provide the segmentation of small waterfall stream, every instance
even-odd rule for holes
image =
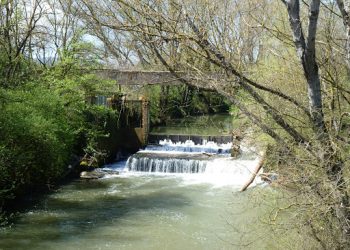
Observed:
[[[204,141],[203,144],[196,144],[191,141],[187,141],[184,143],[178,142],[174,143],[169,140],[160,141],[158,145],[149,145],[144,149],[129,157],[122,172],[130,174],[171,174],[180,175],[182,178],[192,182],[208,182],[217,185],[228,185],[241,186],[248,180],[259,161],[260,156],[253,148],[241,147],[242,152],[240,157],[236,158],[232,158],[229,153],[233,143],[221,144]],[[260,178],[256,178],[254,184],[261,183]]]
[[[151,156],[140,156],[138,153],[137,155],[130,157],[127,163],[128,169],[131,171],[152,172],[173,173],[200,173],[204,172],[207,164],[207,162],[203,160],[189,159],[173,158],[175,157],[169,158],[164,158]]]

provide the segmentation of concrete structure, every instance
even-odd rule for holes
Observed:
[[[124,100],[123,97],[118,97],[114,96],[108,99],[108,106],[120,112],[120,116],[119,125],[118,131],[119,131],[117,139],[120,143],[119,147],[131,151],[136,151],[140,148],[145,146],[148,142],[148,136],[150,128],[149,102],[146,98],[141,98],[138,100]],[[133,109],[137,109],[137,113],[141,113],[141,117],[132,117],[133,120],[131,124],[128,120],[129,114],[128,106],[133,106]]]
[[[219,143],[227,143],[233,141],[232,135],[211,136],[189,135],[169,135],[149,134],[150,128],[149,101],[142,97],[138,100],[128,100],[123,96],[114,96],[106,100],[107,106],[121,111],[121,116],[126,115],[123,106],[126,103],[140,104],[140,112],[143,114],[140,120],[140,124],[126,127],[122,125],[119,129],[119,133],[118,140],[124,143],[122,146],[128,149],[134,150],[144,146],[150,143],[158,143],[159,140],[170,139],[175,142],[179,141],[184,142],[187,140],[192,140],[197,144],[201,144],[203,140],[212,141]],[[168,71],[153,71],[121,70],[104,69],[100,70],[95,70],[95,74],[105,79],[115,80],[118,85],[123,86],[135,86],[158,85],[166,86],[183,85],[184,83],[181,79],[188,81],[194,86],[204,90],[215,91],[215,84],[216,84],[226,78],[226,76],[219,74],[207,74],[199,76],[190,72],[176,72],[178,78]],[[97,96],[86,101],[97,104]]]
[[[174,76],[171,72],[167,71],[147,71],[125,70],[121,70],[104,69],[100,70],[95,70],[95,74],[105,79],[116,80],[116,83],[121,86],[129,86],[136,85],[140,86],[149,85],[180,85],[184,84],[180,79]],[[190,82],[192,86],[195,86],[201,89],[215,91],[215,84],[221,79],[225,79],[225,76],[221,74],[214,74],[214,73],[203,75],[200,78],[198,75],[188,72],[175,72],[179,77],[186,80]]]

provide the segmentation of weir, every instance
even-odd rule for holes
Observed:
[[[131,171],[149,172],[168,173],[204,173],[207,162],[208,157],[203,157],[183,155],[177,155],[151,154],[137,153],[129,158],[127,162],[128,169]]]
[[[212,142],[205,142],[201,144],[196,144],[192,141],[189,140],[184,143],[180,142],[173,143],[171,140],[160,140],[157,145],[150,145],[128,158],[126,165],[129,171],[151,172],[170,173],[204,173],[208,162],[218,158],[222,158],[229,155],[229,150],[233,143],[219,144]]]
[[[179,142],[174,143],[169,140],[164,140],[155,145],[149,145],[128,158],[125,166],[125,170],[131,173],[148,173],[171,174],[183,174],[200,175],[200,178],[209,179],[226,183],[234,183],[239,185],[243,185],[244,180],[247,180],[258,163],[260,156],[253,150],[248,148],[242,147],[242,154],[236,158],[231,157],[230,152],[233,143],[220,144],[213,142],[209,142],[205,141],[201,144],[196,144],[192,141],[186,141],[185,143]]]

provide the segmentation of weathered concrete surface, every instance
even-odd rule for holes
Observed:
[[[175,77],[171,72],[167,71],[148,71],[120,70],[104,69],[102,70],[95,70],[95,74],[105,79],[116,80],[117,84],[122,85],[180,85],[184,84],[180,79]],[[204,76],[199,77],[193,74],[186,72],[175,72],[179,77],[188,81],[190,81],[191,85],[202,89],[211,90],[215,90],[215,84],[209,84],[209,82],[216,82],[220,80],[225,78],[225,76],[220,74],[215,74],[211,73]]]
[[[141,148],[147,145],[150,122],[149,111],[150,108],[148,100],[144,98],[137,100],[123,100],[116,97],[112,97],[107,100],[108,106],[120,112],[118,120],[108,126],[107,131],[110,135],[108,138],[104,138],[102,145],[106,145],[107,146],[106,150],[111,148],[111,144],[116,146],[112,148],[116,154],[119,150],[131,152],[136,152]],[[129,104],[133,105],[133,108],[138,109],[142,116],[132,116],[128,111]]]

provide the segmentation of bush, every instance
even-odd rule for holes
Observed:
[[[103,106],[87,106],[83,113],[83,116],[86,122],[84,127],[81,133],[81,137],[80,141],[85,144],[79,147],[83,149],[84,157],[81,165],[88,167],[96,167],[105,163],[109,160],[113,160],[118,149],[117,147],[118,143],[115,140],[118,127],[118,114],[114,110],[107,108]]]
[[[63,94],[62,89],[48,88],[44,80],[41,84],[28,84],[23,87],[10,90],[0,89],[0,208],[7,201],[25,193],[29,188],[46,185],[52,185],[69,171],[67,167],[73,155],[84,155],[88,158],[97,160],[94,166],[103,161],[103,157],[107,156],[104,151],[98,149],[101,138],[107,137],[109,132],[108,123],[117,126],[115,111],[99,106],[87,106],[84,101],[84,93],[76,94],[74,101],[71,92]]]
[[[0,199],[2,203],[7,199],[10,199],[18,195],[23,193],[26,187],[36,185],[51,184],[65,172],[67,164],[73,151],[77,135],[79,130],[71,120],[70,115],[62,102],[62,98],[53,92],[41,87],[28,87],[18,90],[10,90],[6,92],[6,101],[2,106],[0,120]]]

